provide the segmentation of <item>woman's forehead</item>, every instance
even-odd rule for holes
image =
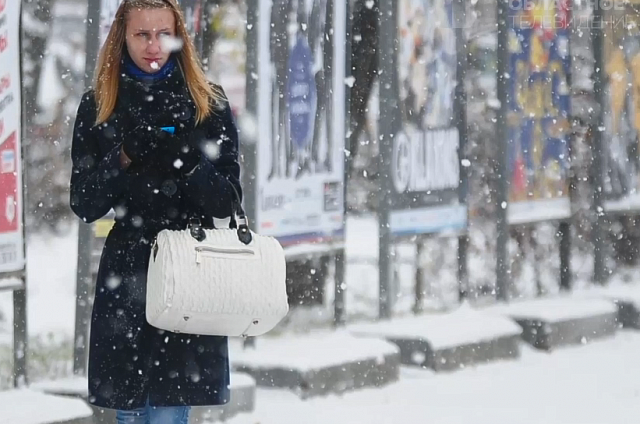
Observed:
[[[130,29],[153,31],[161,31],[173,28],[175,23],[174,15],[170,9],[166,8],[154,8],[152,9],[137,9],[131,10],[129,14],[128,25]]]

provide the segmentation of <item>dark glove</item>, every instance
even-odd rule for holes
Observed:
[[[195,127],[195,115],[193,111],[194,105],[188,98],[183,95],[165,91],[154,90],[141,102],[139,107],[134,107],[129,109],[133,122],[153,128],[174,127],[176,131],[188,130]]]
[[[160,136],[158,143],[158,155],[160,164],[174,173],[179,176],[183,176],[193,170],[200,162],[202,155],[200,144],[203,139],[201,131],[197,130],[178,132],[174,134],[165,133]]]
[[[157,147],[157,143],[159,135],[157,130],[147,125],[140,125],[126,135],[122,147],[123,150],[126,155],[133,163],[140,164],[146,163],[152,156],[152,154]]]

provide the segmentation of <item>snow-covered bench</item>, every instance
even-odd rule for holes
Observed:
[[[196,424],[226,420],[238,414],[252,412],[255,406],[256,388],[256,382],[252,377],[246,374],[232,372],[231,377],[231,401],[226,406],[213,408],[207,407],[193,407],[190,416],[190,424]],[[42,381],[32,385],[30,389],[53,395],[75,398],[83,404],[87,397],[87,379],[83,377],[71,377],[50,381]],[[111,424],[115,422],[115,411],[90,406],[90,412],[94,416],[86,423],[99,424]],[[84,424],[84,422],[73,422],[73,424]],[[5,424],[1,417],[0,424]]]

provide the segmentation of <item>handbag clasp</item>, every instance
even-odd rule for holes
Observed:
[[[190,218],[188,222],[188,227],[190,231],[190,235],[195,239],[200,242],[201,242],[206,238],[206,234],[203,228],[199,219],[197,218]]]

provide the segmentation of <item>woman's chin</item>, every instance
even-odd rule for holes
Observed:
[[[164,64],[165,63],[157,62],[145,62],[144,64],[138,65],[140,69],[147,73],[152,74],[157,73],[161,69]]]

